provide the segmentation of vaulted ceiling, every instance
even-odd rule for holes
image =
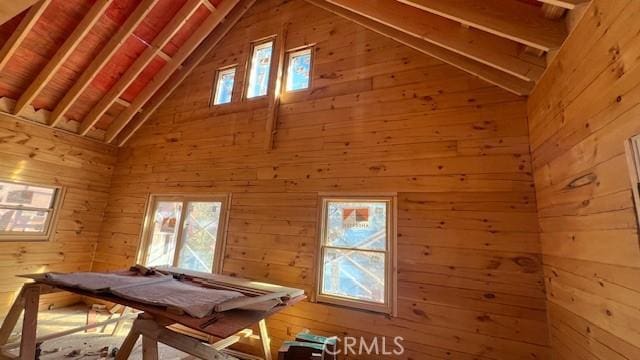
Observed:
[[[0,27],[0,111],[6,114],[29,119],[48,126],[62,129],[108,143],[117,143],[137,121],[136,117],[147,116],[164,98],[165,94],[177,86],[186,70],[192,68],[190,57],[200,54],[215,44],[215,39],[222,37],[231,26],[228,20],[238,18],[254,2],[246,0],[41,0]]]
[[[9,20],[0,26],[0,112],[34,121],[108,143],[123,145],[190,72],[216,45],[256,0],[17,0],[10,6],[0,5],[0,15]],[[586,7],[586,0],[305,0],[311,3],[519,95],[528,95]]]

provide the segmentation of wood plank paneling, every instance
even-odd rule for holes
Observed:
[[[0,241],[0,313],[5,313],[24,280],[14,277],[20,274],[48,271],[90,271],[93,256],[102,224],[104,210],[107,204],[111,176],[116,158],[116,149],[112,147],[4,115],[0,116],[0,179],[62,186],[65,190],[55,227],[55,232],[49,241],[29,242]],[[67,294],[53,294],[41,297],[41,306],[64,306],[79,299]]]
[[[93,269],[97,270],[120,268],[134,263],[148,193],[184,192],[188,193],[233,192],[223,272],[313,290],[317,239],[318,192],[398,191],[399,272],[398,317],[393,318],[355,310],[305,302],[277,316],[269,324],[275,347],[304,327],[325,334],[404,337],[407,350],[402,359],[549,359],[544,285],[524,100],[420,53],[302,1],[269,0],[257,2],[219,45],[158,109],[120,151]],[[250,41],[279,33],[283,22],[288,22],[287,48],[316,43],[312,90],[282,96],[273,151],[263,150],[268,100],[240,101]],[[233,104],[209,108],[210,91],[217,68],[238,63]]]
[[[553,354],[557,359],[640,359],[640,329],[637,324],[640,317],[640,250],[637,225],[624,151],[624,141],[640,132],[640,26],[637,20],[640,4],[636,1],[608,1],[594,0],[564,46],[550,65],[528,102],[529,121],[533,164],[541,231],[541,240],[548,301],[550,334]],[[584,186],[572,186],[578,178]]]

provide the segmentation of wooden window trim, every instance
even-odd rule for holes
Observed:
[[[235,90],[237,82],[235,77],[238,73],[238,69],[237,64],[234,64],[223,67],[217,69],[216,74],[214,78],[213,87],[211,94],[209,105],[211,107],[218,107],[233,104],[233,94]],[[229,102],[219,104],[215,104],[216,95],[218,91],[218,83],[220,79],[221,74],[225,73],[231,71],[229,70],[233,70],[234,74],[234,80],[232,90],[231,98]]]
[[[392,316],[397,316],[397,193],[337,194],[320,194],[319,196],[318,215],[318,237],[316,259],[315,286],[311,301],[346,307],[354,309],[388,314]],[[346,202],[361,201],[382,201],[388,203],[387,210],[387,248],[385,260],[385,304],[380,304],[357,299],[352,299],[322,293],[323,266],[324,252],[325,227],[328,207],[326,206],[329,201],[342,201]]]
[[[627,160],[630,178],[632,191],[637,222],[640,227],[640,133],[627,140],[625,146],[626,148]]]
[[[13,242],[36,241],[41,242],[50,241],[55,232],[58,217],[64,196],[66,192],[64,187],[38,183],[13,181],[11,180],[0,179],[0,182],[22,185],[46,188],[54,190],[54,194],[49,208],[42,208],[19,206],[0,206],[2,208],[6,208],[39,211],[44,211],[50,214],[47,218],[45,225],[45,231],[41,233],[26,233],[7,231],[0,231],[0,243],[7,242]]]
[[[147,200],[137,251],[136,263],[145,264],[152,233],[150,226],[156,207],[157,201],[179,201],[183,202],[183,208],[178,226],[178,231],[176,235],[176,251],[174,255],[174,264],[177,264],[177,260],[179,256],[179,250],[182,244],[182,234],[184,223],[184,214],[186,202],[195,202],[218,201],[223,203],[220,215],[220,221],[218,229],[216,246],[214,254],[212,273],[222,273],[224,254],[226,250],[227,231],[229,220],[229,208],[231,204],[231,193],[215,193],[206,195],[196,194],[150,194]]]
[[[248,57],[244,77],[243,96],[243,100],[248,101],[256,101],[268,98],[272,91],[274,91],[271,87],[273,74],[277,61],[274,61],[276,47],[277,35],[272,35],[251,42],[249,48]],[[271,42],[272,51],[269,69],[269,80],[267,84],[267,90],[264,95],[249,97],[249,91],[251,76],[251,71],[255,48],[268,43]]]
[[[315,44],[313,45],[309,45],[288,50],[286,54],[286,62],[284,76],[283,75],[284,91],[286,93],[302,93],[310,91],[312,89],[313,75],[314,60],[315,50]],[[310,54],[309,77],[308,84],[306,88],[302,89],[292,90],[288,90],[287,88],[289,73],[291,62],[291,58],[295,55],[309,50]]]

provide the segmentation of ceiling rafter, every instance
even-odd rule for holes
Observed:
[[[149,46],[143,52],[110,89],[91,110],[82,122],[80,128],[80,134],[84,135],[99,121],[101,117],[113,104],[116,100],[135,80],[138,76],[155,57],[161,52],[164,47],[173,37],[187,21],[192,14],[196,11],[201,4],[201,0],[188,0],[154,39]]]
[[[0,71],[2,71],[14,53],[36,23],[51,1],[52,0],[42,0],[30,8],[18,26],[0,50]]]
[[[590,0],[537,0],[543,3],[560,7],[570,10],[572,10],[578,7],[588,3]]]
[[[329,2],[403,32],[495,68],[527,81],[536,81],[541,75],[544,70],[544,60],[524,52],[521,44],[512,41],[477,29],[461,27],[459,23],[424,11],[418,11],[414,8],[394,0],[370,0],[366,1],[354,0],[326,0]]]
[[[186,59],[202,42],[224,19],[239,2],[239,0],[224,0],[206,19],[200,26],[178,50],[169,62],[163,66],[161,70],[156,74],[142,91],[138,94],[129,107],[125,108],[108,127],[105,136],[105,141],[111,143],[131,119],[138,111],[164,83],[181,65]]]
[[[458,0],[397,0],[408,5],[493,34],[502,37],[545,51],[559,48],[566,36],[566,30],[563,22],[545,18],[541,11],[536,11],[535,7],[519,1],[507,0],[484,0],[480,1]]]
[[[35,98],[77,47],[85,36],[104,13],[113,0],[97,0],[72,33],[31,83],[27,89],[20,97],[17,101],[13,113],[19,115]]]
[[[368,18],[322,0],[305,0],[308,2],[344,18],[354,22],[373,31],[412,48],[425,54],[436,58],[453,66],[477,76],[493,84],[501,87],[517,95],[526,95],[532,90],[534,83],[530,81],[526,81],[503,72],[471,59],[402,32],[393,28],[379,23]]]
[[[82,93],[89,85],[118,49],[144,19],[154,6],[160,0],[143,0],[116,33],[102,49],[96,57],[84,71],[80,77],[57,105],[52,112],[49,121],[49,125],[54,127],[62,120],[63,116]]]
[[[182,67],[172,74],[170,78],[161,86],[145,104],[144,110],[135,115],[115,139],[116,145],[123,146],[149,118],[157,109],[173,92],[184,80],[204,59],[208,54],[215,50],[216,47],[235,25],[253,5],[256,0],[241,0],[232,11],[224,20],[202,43],[184,62]]]
[[[32,6],[38,0],[13,0],[11,1],[4,1],[0,2],[0,25],[3,24],[11,19],[15,16]]]

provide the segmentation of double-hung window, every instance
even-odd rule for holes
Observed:
[[[148,266],[156,266],[167,265],[192,270],[206,272],[219,271],[220,262],[226,221],[226,209],[229,197],[225,195],[213,196],[154,196],[150,199],[142,245],[138,261]]]
[[[61,195],[61,188],[52,186],[46,186],[0,181],[0,240],[7,241],[36,240],[47,240],[51,235],[56,212]]]
[[[356,307],[362,309],[389,313],[393,313],[393,301],[395,294],[395,196],[356,196],[352,197],[322,197],[321,222],[318,276],[316,301]]]

